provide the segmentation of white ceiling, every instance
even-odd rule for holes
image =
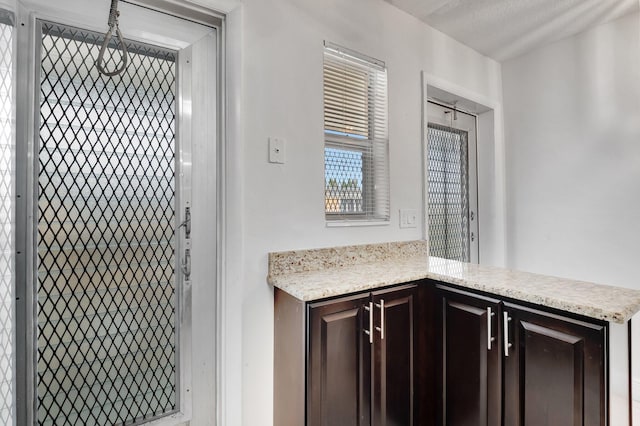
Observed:
[[[520,55],[535,48],[581,32],[587,29],[639,10],[640,0],[385,0],[390,3],[478,51],[499,61],[503,61]]]

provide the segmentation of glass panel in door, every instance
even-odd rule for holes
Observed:
[[[428,181],[428,230],[430,255],[465,262],[478,263],[477,196],[475,153],[476,140],[475,117],[457,110],[429,102],[428,107],[428,117],[429,121],[427,129],[428,143],[427,147]]]

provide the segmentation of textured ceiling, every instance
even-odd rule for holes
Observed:
[[[499,61],[503,61],[520,55],[535,48],[578,33],[595,26],[639,10],[640,0],[385,0],[390,3],[476,50]]]

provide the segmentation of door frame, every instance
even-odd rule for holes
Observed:
[[[468,192],[467,196],[468,210],[468,225],[469,263],[479,263],[479,234],[478,185],[477,124],[477,115],[462,108],[446,105],[440,101],[426,97],[426,117],[424,149],[425,179],[425,234],[429,237],[429,207],[428,203],[429,197],[429,148],[428,127],[431,123],[467,133],[467,180]],[[457,124],[455,118],[450,121],[436,115],[434,110],[450,110],[443,112],[451,114],[455,117],[457,113],[463,115]]]
[[[23,96],[17,96],[16,109],[16,164],[27,165],[16,170],[16,258],[16,300],[22,302],[16,303],[15,322],[18,326],[15,337],[16,342],[15,409],[17,424],[35,424],[34,401],[28,402],[35,393],[33,368],[36,354],[32,347],[35,336],[33,313],[35,312],[33,259],[28,259],[35,254],[34,212],[35,156],[35,138],[37,134],[35,114],[39,99],[35,80],[39,63],[35,58],[39,41],[37,20],[49,21],[102,33],[106,31],[106,15],[104,28],[82,22],[77,16],[70,16],[60,8],[49,6],[36,0],[17,0],[15,9],[16,15],[17,75],[27,75],[27,79],[16,79],[16,92]],[[224,402],[219,378],[224,376],[221,361],[224,314],[221,308],[224,300],[221,296],[225,275],[224,250],[226,243],[224,204],[226,183],[224,177],[227,139],[226,132],[226,110],[225,15],[184,1],[169,1],[121,0],[126,3],[208,26],[215,30],[215,57],[216,65],[214,87],[217,94],[214,105],[216,118],[215,131],[216,175],[215,200],[215,257],[216,273],[213,280],[215,284],[214,318],[215,326],[214,351],[212,364],[216,383],[213,387],[215,406],[210,416],[216,424],[223,424],[221,413]],[[148,422],[155,425],[174,425],[189,421],[193,415],[190,400],[186,408],[183,401],[185,390],[184,384],[178,384],[178,413]],[[179,357],[180,369],[184,368],[183,358],[192,356],[190,350]],[[181,147],[180,136],[177,136],[176,157]],[[135,37],[126,37],[132,40],[149,43],[154,40],[140,40]],[[176,111],[180,110],[180,99],[176,97]],[[181,133],[180,125],[176,121],[176,135]],[[180,96],[180,85],[176,94]],[[177,80],[181,77],[178,70]],[[178,331],[177,338],[182,339]]]
[[[444,91],[471,106],[468,110],[478,110],[478,172],[479,208],[483,213],[478,216],[479,233],[483,236],[479,248],[479,262],[500,266],[504,266],[507,260],[506,213],[506,186],[504,124],[503,104],[490,92],[480,93],[471,88],[460,85],[440,76],[423,70],[421,74],[422,108],[422,139],[423,159],[426,155],[427,125],[427,106],[428,98],[438,92]],[[428,215],[427,207],[428,187],[424,184],[423,195],[423,227],[426,223]],[[428,170],[423,162],[423,182],[426,182]],[[424,226],[423,231],[423,239],[428,241],[428,229]]]

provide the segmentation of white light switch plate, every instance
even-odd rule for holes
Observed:
[[[269,137],[269,163],[285,164],[285,139],[276,137]]]
[[[400,228],[417,228],[418,214],[416,209],[400,209]]]

